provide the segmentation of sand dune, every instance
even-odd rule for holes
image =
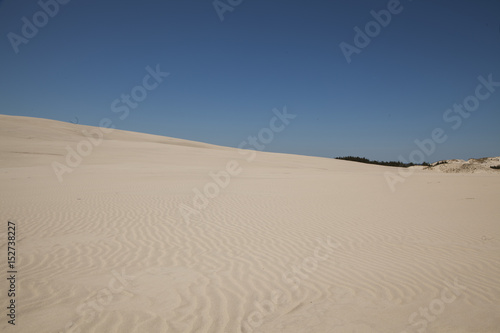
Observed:
[[[251,152],[190,141],[116,130],[93,138],[100,142],[75,167],[67,166],[68,146],[75,151],[95,128],[50,120],[0,115],[0,216],[5,226],[0,230],[2,251],[6,252],[7,220],[16,222],[17,264],[16,325],[12,328],[4,314],[0,326],[1,332],[398,332],[500,332],[500,173],[460,174],[416,170],[392,192],[383,174],[392,168],[331,159],[259,152],[251,159]],[[65,165],[72,170],[58,176],[53,166]],[[5,256],[0,262],[2,272],[8,271]],[[5,283],[2,293],[2,304],[7,304]]]
[[[439,161],[434,163],[430,166],[425,168],[434,171],[439,171],[449,173],[499,173],[500,163],[500,157],[491,157],[489,158],[482,158],[476,159],[472,158],[466,161],[458,159],[448,160]],[[498,168],[491,168],[496,167]]]

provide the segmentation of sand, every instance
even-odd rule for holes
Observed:
[[[67,147],[89,149],[84,131],[97,133],[95,128],[50,120],[0,115],[0,242],[3,254],[0,269],[7,276],[7,222],[16,224],[16,326],[8,324],[8,280],[0,285],[3,310],[0,332],[397,332],[500,332],[500,172],[467,174],[415,170],[391,191],[384,174],[398,169],[323,158],[261,152],[255,153],[190,141],[116,130],[94,136],[91,151],[72,167],[66,164]],[[54,170],[65,165],[69,170],[58,177]]]

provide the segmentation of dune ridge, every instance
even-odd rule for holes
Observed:
[[[496,173],[500,172],[500,157],[487,157],[478,159],[472,158],[467,160],[467,161],[459,159],[445,160],[439,161],[434,163],[427,168],[425,168],[426,170],[439,171],[447,173]],[[496,169],[491,167],[497,167]]]

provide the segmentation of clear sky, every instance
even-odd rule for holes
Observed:
[[[0,2],[0,113],[72,121],[97,126],[102,118],[109,118],[117,128],[193,140],[234,147],[270,124],[273,107],[298,116],[265,147],[269,151],[329,157],[353,155],[382,160],[397,160],[401,156],[407,159],[412,151],[419,149],[414,141],[432,138],[432,131],[440,127],[448,139],[436,145],[435,151],[426,155],[426,161],[500,155],[500,86],[479,87],[480,99],[475,96],[479,75],[500,83],[500,0],[402,0],[398,6],[396,1],[304,0],[219,0],[218,13],[212,0],[106,1],[61,0],[56,13],[55,0],[40,1],[53,16],[46,15],[38,1],[6,0]],[[143,84],[147,65],[154,69],[159,64],[160,71],[170,73],[122,119],[113,107],[126,107],[120,98]],[[365,34],[367,25],[370,30],[366,38],[358,36],[358,48],[347,59],[340,46],[343,42],[355,47],[356,25]],[[446,111],[466,100],[473,111]],[[381,23],[369,24],[376,20],[370,11],[381,12]],[[29,28],[35,21],[39,26],[35,32]]]

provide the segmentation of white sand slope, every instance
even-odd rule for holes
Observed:
[[[2,249],[1,272],[7,272],[6,253],[7,220],[16,222],[17,252],[16,326],[9,325],[5,313],[0,323],[1,332],[391,332],[500,332],[500,174],[453,174],[417,170],[392,192],[383,174],[390,168],[331,159],[259,152],[251,162],[251,152],[183,140],[116,130],[104,135],[104,140],[58,181],[52,162],[65,164],[66,146],[84,148],[82,130],[91,131],[95,128],[35,118],[0,116],[0,244]],[[0,295],[5,312],[7,281],[3,278]],[[234,171],[227,184],[227,177],[209,176],[228,169]],[[194,196],[205,188],[213,198]],[[180,207],[189,214],[189,221],[182,216]]]

